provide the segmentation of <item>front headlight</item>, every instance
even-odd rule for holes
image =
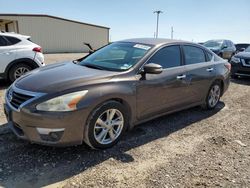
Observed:
[[[240,63],[241,61],[241,59],[233,56],[231,59],[231,62],[236,63]]]
[[[42,111],[71,111],[75,110],[78,102],[87,94],[88,90],[83,90],[85,91],[82,91],[66,94],[49,100],[37,105],[36,108],[37,110]]]

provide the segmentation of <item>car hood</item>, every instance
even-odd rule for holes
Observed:
[[[25,90],[34,92],[51,93],[59,91],[62,91],[76,87],[81,87],[87,85],[91,83],[99,83],[103,81],[107,81],[117,74],[117,72],[101,70],[86,67],[75,64],[72,62],[62,62],[64,63],[59,63],[51,65],[46,66],[32,71],[20,78],[14,83],[16,87]]]
[[[250,59],[250,52],[239,52],[239,53],[235,55],[235,57],[245,59]]]

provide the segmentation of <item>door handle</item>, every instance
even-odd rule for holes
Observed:
[[[186,78],[186,75],[178,75],[176,78],[179,80]]]
[[[213,68],[210,68],[206,69],[206,71],[211,72],[215,69]]]

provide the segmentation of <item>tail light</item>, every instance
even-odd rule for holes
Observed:
[[[40,47],[36,47],[32,49],[34,50],[32,51],[36,52],[40,52],[41,53],[42,52],[42,48]]]
[[[230,63],[226,63],[225,66],[230,72],[231,70],[231,64]]]

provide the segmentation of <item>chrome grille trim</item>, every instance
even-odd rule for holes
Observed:
[[[47,93],[43,93],[33,92],[29,91],[18,88],[13,84],[7,89],[6,93],[5,98],[6,103],[14,110],[16,111],[20,111],[21,108],[25,105],[46,94]],[[14,103],[13,101],[14,99]]]

